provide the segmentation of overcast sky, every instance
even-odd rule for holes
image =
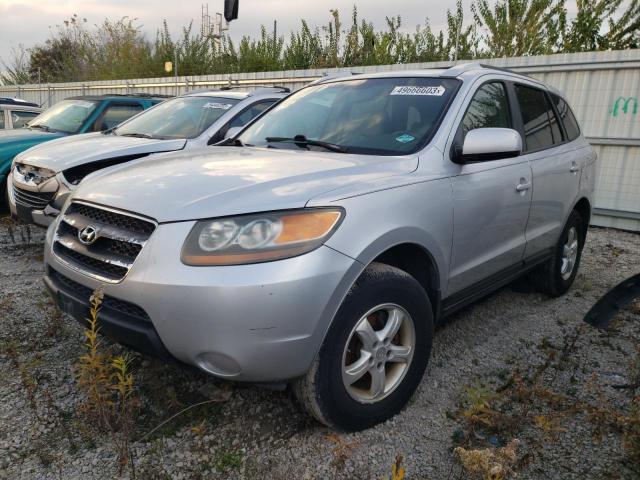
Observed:
[[[166,18],[173,33],[177,33],[193,19],[195,28],[200,29],[201,5],[208,2],[210,15],[223,9],[223,0],[208,1],[194,0],[48,0],[0,0],[0,58],[8,62],[11,58],[11,50],[21,44],[27,48],[48,39],[50,29],[75,13],[87,19],[90,26],[99,23],[105,18],[115,19],[125,16],[136,18],[149,39],[154,40],[156,30]],[[405,31],[412,31],[428,17],[436,30],[445,25],[446,9],[455,7],[455,0],[395,0],[391,2],[376,0],[335,0],[310,2],[290,0],[240,0],[239,19],[230,24],[231,37],[236,39],[244,34],[257,35],[261,24],[265,24],[271,29],[275,18],[278,22],[279,33],[284,34],[298,27],[302,17],[314,25],[324,25],[330,20],[329,10],[337,7],[340,11],[344,23],[348,22],[353,4],[357,5],[359,12],[377,27],[383,27],[386,16],[402,15]]]

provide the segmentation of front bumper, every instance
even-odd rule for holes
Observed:
[[[140,308],[149,318],[148,324],[124,317],[121,312],[105,308],[100,317],[106,334],[125,344],[146,352],[175,358],[217,376],[245,381],[264,382],[287,380],[304,374],[315,357],[330,323],[346,293],[361,271],[362,264],[326,246],[299,257],[261,264],[217,267],[191,267],[180,263],[180,249],[194,221],[159,225],[123,280],[115,284],[103,284],[59,260],[52,251],[51,244],[56,223],[48,230],[45,257],[48,272],[45,281],[63,310],[82,321],[87,315],[88,292],[101,287],[106,297],[127,302]],[[83,287],[85,293],[75,297],[57,285],[51,269]]]
[[[68,185],[60,173],[45,182],[44,184],[38,187],[21,183],[14,178],[13,172],[10,172],[7,181],[10,210],[12,215],[27,223],[32,223],[40,226],[47,227],[53,222],[60,212],[61,207],[72,190],[72,186]],[[26,202],[20,202],[15,193],[14,187],[19,187],[25,196]],[[44,206],[36,207],[29,203],[33,200],[40,204],[38,197],[46,197],[46,201]]]

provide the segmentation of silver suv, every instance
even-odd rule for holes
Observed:
[[[46,236],[46,285],[63,310],[83,321],[92,289],[104,288],[101,331],[125,345],[193,365],[217,377],[254,382],[290,382],[302,404],[322,423],[347,430],[365,429],[398,413],[420,382],[429,359],[435,323],[458,309],[526,273],[542,291],[559,296],[569,289],[576,275],[589,222],[594,181],[595,152],[585,140],[566,101],[557,91],[529,77],[470,63],[448,69],[381,73],[326,79],[295,92],[222,146],[138,161],[93,174],[79,186]]]
[[[269,87],[256,90],[252,92],[228,89],[196,92],[167,100],[106,131],[65,137],[35,146],[15,157],[7,182],[9,203],[12,214],[25,222],[47,227],[58,214],[68,195],[85,176],[98,170],[158,153],[199,148],[217,143],[224,139],[226,134],[242,127],[290,92],[286,87]]]

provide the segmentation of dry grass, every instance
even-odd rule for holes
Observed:
[[[537,368],[530,367],[528,375],[515,369],[503,385],[493,389],[482,385],[464,388],[463,406],[456,414],[464,423],[463,433],[457,439],[459,446],[455,451],[464,472],[486,480],[495,480],[508,478],[527,463],[528,459],[536,455],[544,443],[557,441],[567,430],[564,423],[587,420],[591,426],[593,441],[597,442],[607,434],[613,431],[624,439],[624,451],[622,455],[632,464],[640,465],[640,357],[640,344],[636,348],[636,355],[629,368],[631,383],[623,385],[616,385],[612,388],[630,390],[630,399],[626,407],[612,404],[598,376],[593,373],[587,380],[582,389],[585,398],[578,398],[574,395],[558,392],[551,386],[554,378],[562,373],[579,368],[574,357],[577,343],[588,327],[581,325],[573,332],[565,336],[563,344],[555,346],[544,338],[539,347],[546,357]],[[528,445],[530,451],[519,459],[515,455],[517,445],[510,441],[503,450],[492,444],[503,439],[515,439],[530,431],[539,431],[543,438]]]

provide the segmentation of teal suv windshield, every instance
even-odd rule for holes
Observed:
[[[95,110],[99,102],[94,101],[76,100],[65,100],[56,104],[41,114],[28,124],[28,127],[41,129],[46,131],[70,133],[78,133],[87,119]]]
[[[412,153],[423,147],[431,138],[437,129],[448,106],[461,82],[455,79],[420,77],[394,78],[353,79],[310,86],[299,91],[284,100],[250,126],[237,138],[245,145],[285,148],[321,149],[341,152],[386,155],[402,155]]]

